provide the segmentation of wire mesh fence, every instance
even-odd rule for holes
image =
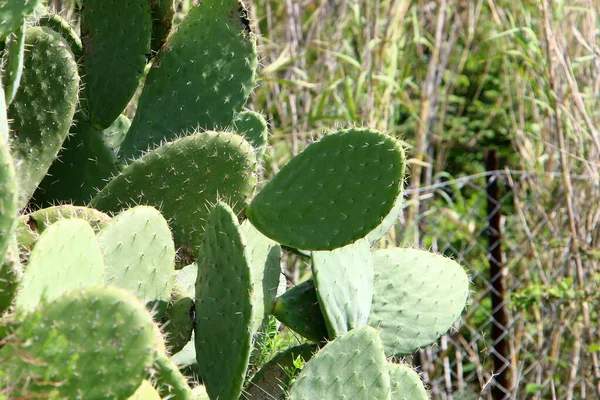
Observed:
[[[400,225],[399,230],[408,233],[403,237],[396,238],[396,242],[428,248],[454,258],[468,270],[472,284],[472,292],[468,306],[459,325],[439,341],[437,346],[421,351],[409,360],[423,373],[433,399],[600,399],[597,355],[600,345],[597,326],[598,258],[593,250],[582,250],[583,271],[579,271],[572,249],[568,223],[560,189],[552,193],[540,193],[540,179],[550,182],[556,177],[545,175],[541,177],[520,171],[492,171],[419,189],[420,211],[413,228]],[[490,196],[490,185],[497,185],[497,196]],[[494,216],[499,224],[493,227]]]

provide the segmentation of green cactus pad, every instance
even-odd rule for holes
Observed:
[[[443,256],[422,250],[393,248],[392,249],[379,250],[373,254],[375,269],[374,292],[369,325],[378,328],[388,356],[410,354],[421,347],[431,344],[450,329],[460,316],[465,306],[469,290],[469,279],[463,268],[454,261]]]
[[[397,197],[394,207],[392,209],[376,228],[371,231],[367,236],[367,240],[372,244],[376,243],[388,233],[399,219],[402,212],[403,204],[403,198],[402,194]]]
[[[174,262],[175,250],[168,224],[160,213],[156,209],[146,206],[139,206],[127,210],[118,215],[102,229],[98,236],[98,242],[102,251],[105,267],[104,271],[105,283],[128,290],[151,308],[156,308],[161,315],[169,301],[175,277]]]
[[[175,11],[174,0],[149,0],[152,22],[152,31],[151,50],[154,52],[158,52],[167,39],[172,27],[173,19]]]
[[[381,400],[390,399],[390,379],[388,368],[381,341],[376,330],[371,327],[365,326],[348,332],[328,344],[307,363],[292,386],[290,392],[290,400],[341,399]]]
[[[148,0],[85,0],[81,12],[81,26],[83,49],[82,67],[84,72],[85,95],[89,121],[96,129],[104,129],[110,126],[125,108],[137,89],[146,65],[146,58],[150,51],[150,43],[152,24]]]
[[[26,40],[25,65],[18,92],[8,111],[8,117],[13,120],[11,127],[11,145],[20,184],[20,207],[24,206],[48,171],[69,131],[78,97],[79,81],[77,66],[72,53],[60,35],[44,27],[34,27],[26,30]]]
[[[10,0],[0,2],[0,42],[3,42],[10,33],[18,29],[23,23],[24,19],[28,14],[32,13],[38,4],[38,0]]]
[[[421,379],[418,373],[408,365],[388,363],[391,385],[391,400],[428,400],[429,397]]]
[[[152,385],[151,383],[146,380],[144,380],[133,395],[127,399],[130,400],[161,400],[161,396]]]
[[[15,228],[18,214],[18,195],[19,191],[14,164],[6,141],[0,134],[0,263],[3,259]],[[5,114],[5,110],[0,103],[0,131],[6,131],[7,129]],[[0,95],[2,99],[1,103],[3,103],[4,97],[0,91]]]
[[[350,244],[363,237],[378,226],[393,208],[402,191],[404,168],[404,152],[399,142],[388,136],[369,129],[349,129],[327,135],[318,142],[312,144],[288,163],[263,189],[254,199],[246,210],[246,214],[254,226],[267,236],[286,246],[307,250],[332,250]]]
[[[286,390],[294,377],[289,374],[288,370],[294,368],[295,361],[300,358],[305,362],[309,361],[318,350],[318,345],[307,343],[301,345],[295,346],[277,354],[272,359],[262,366],[260,370],[255,374],[244,392],[244,399],[262,400],[263,399],[281,399],[285,398]]]
[[[263,235],[246,220],[241,225],[241,231],[246,241],[251,263],[254,280],[255,314],[252,330],[257,333],[266,315],[271,313],[280,283],[281,271],[281,247],[275,242]]]
[[[136,158],[143,152],[164,141],[169,141],[196,128],[214,130],[231,125],[235,113],[241,110],[255,84],[255,72],[257,65],[256,39],[250,30],[246,10],[238,0],[206,0],[193,8],[170,36],[154,60],[139,101],[138,109],[126,138],[119,152],[121,158]]]
[[[59,202],[66,202],[81,205],[87,204],[112,177],[118,174],[119,170],[114,151],[105,144],[103,132],[92,127],[80,111],[76,116],[77,122],[70,136],[66,139],[57,159],[52,164],[46,176],[42,181],[33,196],[33,202],[39,207],[46,207]]]
[[[190,341],[193,330],[193,324],[192,313],[194,306],[194,302],[191,294],[179,286],[174,285],[170,300],[165,310],[164,316],[162,319],[162,329],[166,342],[170,354],[175,354],[182,350],[185,345]]]
[[[13,239],[9,244],[8,250],[5,255],[0,261],[0,316],[9,309],[15,296],[15,293],[22,278],[22,269],[19,258],[19,254],[16,239]],[[0,342],[2,338],[0,335]]]
[[[176,277],[175,284],[182,288],[188,293],[192,294],[195,299],[195,288],[197,277],[198,272],[198,268],[196,263],[191,264],[186,266],[176,272]]]
[[[70,290],[87,286],[100,286],[103,282],[103,269],[102,254],[93,230],[86,221],[78,219],[61,220],[50,226],[41,234],[32,251],[16,299],[15,305],[18,310],[27,311],[34,309],[40,302],[53,300]]]
[[[236,132],[245,137],[250,144],[254,147],[257,160],[259,161],[263,159],[268,140],[268,128],[266,120],[261,114],[251,111],[245,111],[236,115],[236,116],[233,122]]]
[[[276,300],[275,304],[272,311],[272,315],[289,328],[308,339],[317,342],[321,342],[328,339],[327,327],[318,300],[316,291],[313,280],[308,280],[288,290]]]
[[[353,244],[328,252],[312,252],[313,261],[312,266],[314,280],[320,305],[324,316],[330,338],[334,338],[350,330],[367,325],[373,294],[373,286],[374,268],[368,239],[361,239]]]
[[[8,120],[6,113],[6,104],[4,90],[1,84],[0,87],[0,146],[5,146],[8,141],[9,137],[9,133]],[[6,150],[0,150],[1,152]]]
[[[127,133],[131,125],[131,122],[126,116],[121,114],[113,123],[111,126],[103,131],[104,139],[107,146],[112,149],[115,154],[117,153],[119,148]]]
[[[198,273],[195,308],[196,312],[195,347],[201,377],[211,398],[217,399],[237,399],[240,395],[249,361],[252,345],[252,326],[255,311],[253,303],[253,279],[249,255],[235,215],[229,207],[220,201],[210,213],[198,258]]]
[[[206,391],[206,390],[205,386],[201,385],[199,385],[192,389],[193,399],[196,400],[210,400],[210,399]]]
[[[41,16],[37,21],[38,26],[45,26],[60,34],[69,45],[73,54],[78,58],[82,56],[82,43],[79,36],[69,23],[57,14],[49,14]]]
[[[151,316],[135,297],[120,289],[110,287],[106,288],[87,288],[74,291],[59,298],[54,302],[26,316],[10,341],[0,350],[0,362],[2,366],[0,378],[9,378],[12,384],[10,398],[20,398],[26,390],[34,398],[80,398],[95,399],[104,398],[125,399],[134,394],[152,365],[158,344],[158,338]]]
[[[6,48],[3,55],[1,64],[5,66],[4,70],[2,72],[2,83],[5,89],[6,104],[10,105],[14,98],[18,89],[21,79],[23,70],[25,43],[25,24],[23,24],[6,38]]]
[[[256,178],[253,173],[255,161],[251,146],[241,137],[228,133],[206,132],[182,138],[162,146],[156,150],[147,154],[126,167],[124,171],[109,183],[91,202],[92,206],[101,210],[117,212],[122,209],[137,204],[156,206],[169,221],[177,247],[184,246],[194,249],[199,245],[210,205],[222,199],[234,205],[234,211],[240,212],[254,188]]]
[[[154,362],[153,377],[156,381],[156,385],[162,398],[171,398],[179,400],[192,400],[193,396],[192,392],[185,378],[178,369],[176,365],[163,353],[158,353]]]

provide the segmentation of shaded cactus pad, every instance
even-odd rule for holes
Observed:
[[[417,249],[394,249],[377,250],[373,255],[375,268],[374,292],[369,325],[378,328],[388,356],[412,353],[421,347],[431,344],[448,331],[460,316],[465,306],[469,289],[469,279],[463,268],[452,260],[441,255]]]
[[[376,131],[365,129],[350,129],[329,134],[309,146],[286,165],[253,200],[246,213],[252,224],[264,234],[284,245],[304,250],[331,250],[350,244],[365,236],[380,224],[393,208],[402,191],[405,158],[403,149],[397,140]]]
[[[32,13],[38,4],[38,0],[9,0],[0,2],[0,42],[4,41],[8,34],[17,29],[23,23],[24,19],[28,14]]]

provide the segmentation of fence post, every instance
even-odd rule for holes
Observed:
[[[502,400],[509,398],[512,387],[512,381],[510,365],[511,361],[508,330],[509,312],[506,300],[505,277],[503,273],[504,265],[502,254],[501,230],[500,221],[501,216],[500,191],[497,177],[493,172],[498,170],[498,157],[495,149],[487,149],[485,153],[485,163],[488,174],[487,191],[487,227],[489,247],[488,254],[490,273],[492,312],[493,321],[491,331],[493,347],[492,355],[494,363],[495,382],[492,386],[491,392],[493,400]]]

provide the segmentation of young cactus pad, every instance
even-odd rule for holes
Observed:
[[[381,338],[385,346],[386,356],[411,354],[421,347],[431,344],[448,331],[460,316],[465,306],[469,289],[469,279],[463,268],[452,260],[441,255],[428,252],[423,250],[394,248],[376,251],[373,255],[375,269],[374,292],[369,324],[380,330]]]
[[[23,70],[25,43],[25,24],[23,23],[19,28],[9,35],[6,41],[6,48],[1,61],[3,66],[2,75],[2,84],[5,89],[6,103],[10,105],[15,96],[19,86]]]
[[[34,309],[43,301],[51,301],[71,290],[88,286],[99,286],[103,284],[103,267],[102,254],[93,230],[86,221],[78,219],[61,220],[50,226],[42,233],[36,243],[29,258],[28,264],[16,298],[16,309],[23,311],[29,311]]]
[[[118,215],[102,229],[98,236],[98,241],[102,250],[105,268],[105,283],[123,288],[130,291],[151,308],[156,307],[161,314],[169,301],[175,277],[174,263],[175,255],[175,250],[168,224],[162,216],[156,209],[146,206],[139,206],[125,211]]]
[[[254,147],[257,160],[260,162],[263,158],[268,142],[268,127],[265,118],[260,114],[253,111],[245,111],[236,115],[236,116],[233,122],[235,130],[237,133],[245,137],[250,144]]]
[[[257,179],[253,174],[255,162],[252,148],[242,137],[229,133],[203,132],[168,143],[145,155],[128,166],[103,189],[91,202],[92,206],[100,210],[117,212],[134,204],[142,204],[157,207],[170,224],[176,246],[188,246],[193,250],[200,242],[210,205],[223,198],[234,205],[234,211],[240,212],[253,191]]]
[[[309,146],[286,165],[253,200],[245,212],[253,225],[265,235],[289,247],[307,250],[332,250],[352,243],[365,236],[378,225],[390,213],[402,191],[404,168],[404,152],[400,142],[391,137],[375,131],[366,129],[348,129],[329,134]]]
[[[8,117],[13,120],[11,127],[11,148],[18,174],[21,194],[20,206],[24,206],[29,198],[46,174],[51,164],[55,159],[69,131],[78,98],[79,77],[75,60],[68,46],[59,34],[44,27],[33,27],[26,30],[26,40],[25,65],[21,82],[15,98],[8,110]]]
[[[408,365],[388,363],[391,383],[391,400],[428,400],[429,397],[421,379],[418,373],[409,366]]]
[[[252,326],[254,319],[255,307],[253,303],[253,278],[246,244],[239,227],[236,216],[226,204],[219,202],[210,213],[198,257],[198,274],[196,288],[196,314],[195,347],[201,376],[211,398],[228,399],[237,399],[240,395],[246,372],[252,347]]]
[[[12,337],[0,351],[0,380],[11,382],[10,398],[76,398],[96,399],[103,398],[126,399],[133,394],[142,382],[153,362],[158,344],[157,332],[151,317],[142,304],[133,296],[122,289],[109,287],[79,289],[62,296],[55,301],[27,315]]]
[[[6,140],[0,137],[0,262],[2,261],[16,224],[15,223],[18,213],[18,188],[15,169]],[[6,130],[6,122],[2,123],[2,118],[0,115],[0,123],[5,126],[0,125],[0,130]],[[0,108],[0,114],[6,111]],[[0,96],[2,95],[0,90]]]
[[[170,141],[184,133],[196,128],[213,130],[230,126],[235,113],[241,110],[255,84],[255,71],[257,63],[256,39],[250,30],[246,8],[237,0],[205,0],[192,9],[169,37],[156,57],[148,74],[135,117],[120,150],[120,158],[138,157],[141,153],[163,141]]]
[[[290,392],[290,400],[341,399],[390,400],[390,379],[388,368],[381,341],[376,330],[371,327],[365,326],[348,332],[328,344],[307,363],[292,386]]]
[[[138,86],[146,65],[146,58],[150,53],[150,45],[152,25],[149,0],[85,0],[81,12],[81,27],[84,56],[83,55],[84,86],[86,103],[89,114],[88,118],[96,129],[104,129],[110,126],[127,105]]]
[[[319,303],[324,315],[330,338],[334,338],[350,330],[367,325],[373,294],[373,285],[374,267],[368,240],[364,238],[350,245],[329,252],[313,252],[312,256],[313,260],[312,268]]]
[[[328,338],[327,328],[322,311],[320,309],[315,286],[313,280],[308,280],[297,285],[283,293],[276,301],[272,311],[272,315],[289,328],[308,339],[317,342],[322,342]]]

